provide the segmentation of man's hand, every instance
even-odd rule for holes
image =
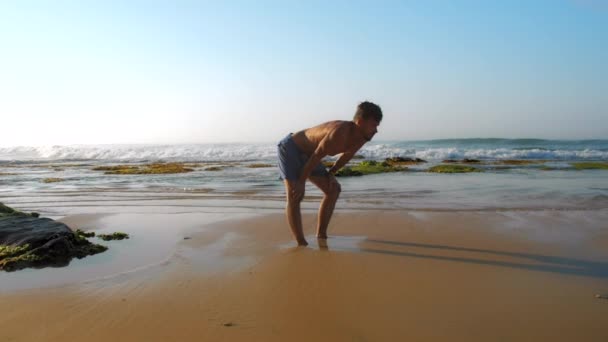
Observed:
[[[291,194],[293,199],[296,203],[302,201],[304,197],[305,189],[305,180],[304,182],[297,180],[299,181],[296,181],[292,190],[292,194]]]

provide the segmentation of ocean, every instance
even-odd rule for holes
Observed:
[[[284,208],[284,191],[276,166],[276,143],[235,143],[229,144],[122,145],[21,146],[0,148],[0,202],[25,210],[30,210],[57,217],[78,212],[78,208],[103,207],[118,211],[127,207],[141,211],[158,210],[158,202],[169,213],[174,208],[188,208],[193,211],[212,211],[217,208],[247,211],[274,210]],[[608,140],[480,139],[441,139],[421,141],[384,141],[370,142],[359,151],[361,158],[380,161],[390,157],[406,157],[423,159],[428,162],[410,167],[404,172],[340,178],[343,191],[336,209],[381,210],[592,210],[608,208],[608,170],[577,170],[571,164],[577,162],[608,161]],[[200,164],[193,172],[177,174],[137,175],[108,175],[91,169],[98,166],[149,162],[183,162]],[[484,172],[460,174],[438,174],[425,171],[447,159],[465,159],[477,159]],[[315,210],[322,193],[309,183],[303,209]],[[508,160],[529,160],[538,162],[522,165],[495,165]],[[43,178],[61,178],[62,182],[44,183]],[[263,168],[248,168],[253,163],[270,164]],[[221,171],[206,171],[209,166],[221,167]]]

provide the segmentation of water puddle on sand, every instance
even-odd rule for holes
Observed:
[[[195,271],[207,274],[215,274],[215,273],[236,271],[252,265],[256,262],[257,258],[253,255],[241,255],[237,253],[230,253],[236,249],[238,250],[240,242],[243,237],[242,235],[234,232],[226,232],[219,238],[204,246],[200,247],[181,246],[177,254],[181,262],[188,265],[188,267]]]
[[[303,248],[325,251],[338,251],[361,252],[360,244],[368,239],[366,236],[334,236],[330,235],[328,239],[317,239],[315,235],[310,235],[305,237],[309,244],[307,247],[298,247],[296,242],[292,241],[279,245],[279,250],[295,250]]]
[[[28,269],[12,272],[0,272],[0,293],[20,290],[55,287],[107,279],[137,272],[166,264],[175,255],[179,242],[183,241],[185,236],[208,229],[215,223],[226,219],[226,215],[222,213],[188,213],[186,214],[119,214],[95,217],[80,224],[71,225],[72,230],[77,228],[93,231],[97,234],[106,234],[118,231],[131,235],[129,239],[118,241],[104,241],[95,237],[89,239],[89,241],[109,247],[108,251],[81,259],[73,259],[67,267],[49,267],[41,269]],[[212,245],[209,254],[213,256],[220,249],[222,241],[218,241]],[[65,221],[70,221],[67,216]]]

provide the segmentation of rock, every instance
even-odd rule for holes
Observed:
[[[445,173],[458,173],[479,172],[483,172],[483,170],[482,169],[478,169],[470,166],[460,165],[438,165],[432,167],[428,169],[428,172]]]
[[[188,167],[183,163],[160,163],[159,163],[127,165],[103,166],[96,167],[91,170],[104,171],[105,174],[114,174],[118,175],[127,174],[168,174],[192,172],[194,169]]]
[[[245,167],[252,168],[267,168],[275,166],[271,164],[257,163],[253,163],[255,164],[250,164]]]
[[[188,240],[192,238],[191,237],[187,237],[189,236],[185,237],[184,236],[184,240]]]
[[[228,323],[224,323],[223,326],[230,327],[234,326],[235,324],[231,322],[226,322]]]
[[[570,164],[577,170],[599,169],[603,169],[608,170],[608,162],[578,162]]]
[[[28,267],[63,266],[68,265],[72,258],[80,258],[105,251],[108,247],[93,244],[80,235],[72,231],[67,225],[49,218],[40,218],[21,213],[3,205],[0,202],[0,209],[8,208],[13,210],[13,214],[0,215],[0,270],[11,271],[22,269]]]
[[[465,159],[459,160],[452,159],[448,159],[441,161],[444,163],[480,163],[480,161],[481,160],[464,158]]]
[[[393,157],[391,158],[387,158],[385,159],[385,163],[392,166],[399,165],[409,165],[423,163],[424,163],[428,162],[424,160],[419,158],[399,157]]]
[[[407,167],[401,167],[393,166],[385,161],[381,163],[373,160],[369,160],[367,161],[363,161],[356,165],[349,167],[345,167],[339,170],[336,174],[337,177],[358,176],[370,174],[385,173],[392,172],[407,171]]]

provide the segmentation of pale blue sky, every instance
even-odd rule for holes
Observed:
[[[478,1],[331,1],[212,1],[0,1],[0,111],[2,118],[1,146],[55,144],[220,142],[235,141],[277,141],[288,132],[333,119],[350,119],[358,102],[368,99],[381,105],[386,115],[376,140],[484,137],[576,138],[608,138],[608,4],[604,1]]]

